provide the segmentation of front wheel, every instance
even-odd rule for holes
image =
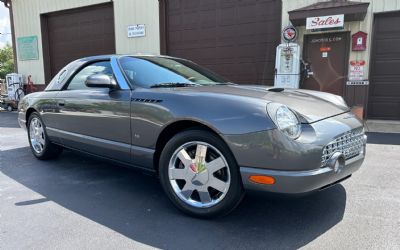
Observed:
[[[45,126],[41,118],[38,113],[34,112],[29,116],[28,123],[28,136],[31,150],[36,158],[43,160],[55,158],[59,156],[62,151],[61,147],[50,142],[46,133]]]
[[[205,218],[213,217],[227,214],[237,206],[243,197],[243,190],[238,167],[234,158],[224,142],[212,133],[201,130],[189,130],[178,134],[171,139],[166,145],[161,155],[160,160],[159,172],[161,183],[166,193],[170,199],[180,210],[193,216]]]

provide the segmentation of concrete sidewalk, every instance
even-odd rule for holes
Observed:
[[[400,133],[400,121],[382,120],[368,120],[364,122],[366,129],[369,132],[391,133]]]

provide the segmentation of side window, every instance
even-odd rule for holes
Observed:
[[[100,73],[109,75],[111,78],[113,75],[113,73],[110,61],[100,61],[86,66],[77,73],[70,81],[68,85],[67,90],[73,90],[88,89],[88,88],[85,84],[87,77],[95,74],[99,74]]]

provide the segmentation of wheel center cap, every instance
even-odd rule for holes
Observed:
[[[192,183],[197,186],[201,186],[206,184],[208,181],[209,180],[208,173],[206,170],[205,172],[197,174],[192,178]]]

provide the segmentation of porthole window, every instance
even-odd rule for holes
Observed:
[[[58,79],[57,80],[57,84],[58,84],[62,83],[65,78],[66,77],[68,72],[67,70],[63,70],[59,75]]]

